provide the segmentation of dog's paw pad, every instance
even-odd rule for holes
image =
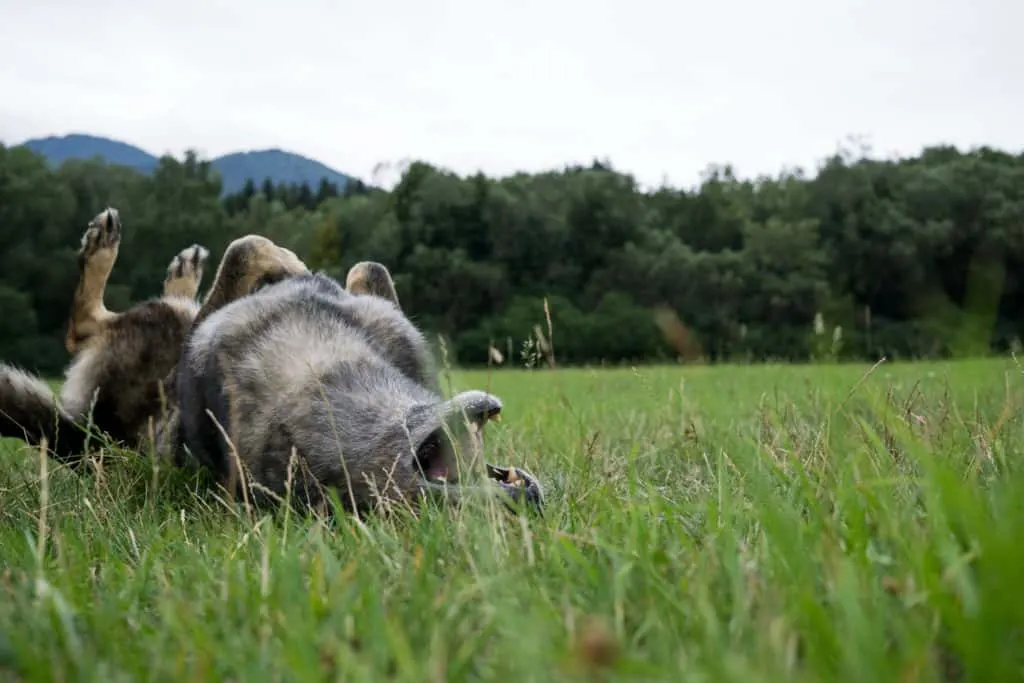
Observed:
[[[99,251],[112,249],[118,246],[121,238],[122,226],[118,210],[113,208],[107,208],[96,216],[89,224],[82,236],[80,253],[87,257]]]
[[[201,245],[194,244],[180,252],[171,261],[167,269],[167,279],[173,279],[190,278],[201,279],[202,270],[210,251]]]

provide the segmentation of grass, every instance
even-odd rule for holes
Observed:
[[[59,470],[16,442],[0,443],[0,679],[29,681],[614,680],[685,681],[1011,681],[1024,677],[1024,593],[1017,588],[1024,562],[1024,480],[1016,446],[1024,437],[1022,371],[1011,358],[957,363],[867,366],[667,368],[456,373],[457,387],[490,387],[507,402],[502,424],[489,428],[491,461],[523,465],[546,483],[549,501],[544,519],[520,518],[481,508],[326,524],[283,514],[256,519],[135,458],[114,459],[83,480]]]

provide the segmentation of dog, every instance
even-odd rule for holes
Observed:
[[[325,502],[325,491],[335,489],[346,511],[363,512],[390,500],[415,504],[435,494],[456,503],[470,493],[498,493],[506,503],[524,502],[540,511],[544,494],[536,478],[521,469],[484,463],[485,483],[463,485],[455,455],[461,450],[481,451],[483,425],[501,414],[501,399],[480,391],[466,391],[445,401],[424,336],[402,312],[389,271],[381,263],[361,262],[349,271],[345,286],[321,273],[312,273],[295,254],[256,234],[238,238],[226,248],[209,293],[201,304],[196,298],[208,250],[195,244],[177,255],[169,267],[162,296],[116,314],[103,307],[103,292],[116,258],[122,229],[118,211],[109,207],[91,222],[82,240],[79,281],[69,318],[66,346],[74,355],[59,400],[40,379],[0,363],[0,436],[16,436],[36,445],[46,440],[55,458],[75,467],[86,448],[86,419],[110,437],[184,465],[192,462],[210,470],[228,490],[261,500],[284,497],[290,481],[296,504],[314,506]]]

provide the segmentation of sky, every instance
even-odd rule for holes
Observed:
[[[0,141],[10,146],[34,137],[81,132],[112,137],[158,154],[197,149],[206,159],[234,151],[275,147],[310,156],[344,173],[390,185],[397,171],[374,174],[375,166],[419,159],[462,174],[533,172],[602,159],[649,185],[693,186],[710,164],[729,164],[746,177],[801,166],[813,173],[817,163],[853,136],[869,144],[875,156],[912,155],[930,144],[991,145],[1015,152],[1024,151],[1024,3],[1016,0],[749,0],[689,1],[529,0],[293,0],[289,2],[192,0],[156,3],[136,0],[0,0]]]

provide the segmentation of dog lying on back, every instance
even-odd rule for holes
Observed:
[[[74,355],[59,399],[37,378],[0,363],[0,436],[16,436],[36,445],[45,439],[54,457],[73,466],[86,451],[86,420],[117,441],[173,459],[177,464],[197,463],[211,470],[229,490],[259,500],[288,496],[299,505],[319,505],[333,489],[347,511],[368,511],[386,500],[417,504],[425,495],[438,494],[457,501],[470,492],[500,493],[510,502],[521,500],[540,508],[543,498],[539,483],[523,470],[493,466],[479,459],[483,425],[502,410],[498,397],[473,390],[444,401],[424,337],[402,312],[389,272],[383,265],[365,261],[350,269],[345,287],[325,275],[311,273],[296,255],[255,234],[233,241],[225,252],[210,290],[202,304],[195,299],[208,251],[196,244],[181,252],[169,266],[163,296],[115,314],[103,307],[103,293],[116,257],[122,228],[116,209],[106,209],[91,222],[82,240],[79,281],[69,320],[67,347]],[[475,467],[481,463],[487,479],[480,485],[461,484],[461,475]],[[470,450],[470,469],[461,470],[456,454]]]

